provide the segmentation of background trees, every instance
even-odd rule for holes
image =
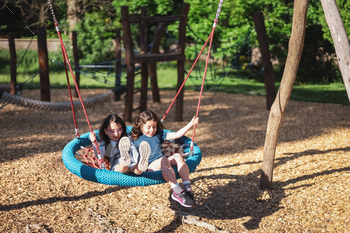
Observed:
[[[94,62],[112,59],[113,55],[108,53],[113,49],[111,43],[115,29],[121,29],[120,18],[120,6],[125,5],[129,6],[129,10],[134,13],[140,13],[140,6],[148,6],[148,15],[156,15],[179,14],[183,2],[191,3],[188,24],[191,30],[187,30],[187,41],[189,45],[207,38],[214,20],[219,0],[214,0],[124,0],[53,0],[56,15],[62,30],[68,32],[74,28],[78,30],[79,46],[81,50],[81,55],[86,62]],[[284,0],[236,0],[232,1],[224,1],[214,39],[214,47],[217,51],[221,48],[229,48],[227,57],[231,60],[235,53],[235,43],[245,37],[254,26],[252,18],[253,13],[260,11],[264,14],[272,55],[277,59],[282,69],[285,61],[291,29],[291,23],[293,12],[293,2]],[[302,82],[341,82],[340,74],[332,58],[334,51],[330,32],[326,23],[320,1],[310,0],[308,6],[307,27],[305,39],[305,44],[299,70],[297,81]],[[0,4],[0,35],[5,35],[10,31],[16,31],[19,36],[30,36],[28,29],[41,25],[48,27],[48,35],[56,38],[55,32],[46,0],[7,0]],[[350,2],[343,0],[337,0],[338,7],[348,34],[350,33]],[[249,48],[258,47],[254,29],[250,34]],[[176,25],[168,25],[168,32],[176,38]],[[164,50],[168,46],[163,42]],[[137,33],[137,29],[133,30]]]

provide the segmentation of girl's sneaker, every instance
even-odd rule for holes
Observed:
[[[185,192],[189,195],[191,199],[195,202],[194,195],[193,191],[190,189],[186,189]]]
[[[121,156],[120,160],[120,164],[123,166],[129,166],[131,161],[130,162],[130,157],[129,152],[131,144],[130,143],[130,139],[127,137],[122,137],[119,142],[118,149],[119,147],[120,154]]]
[[[151,153],[151,149],[149,143],[145,141],[142,141],[139,147],[140,158],[138,164],[138,170],[142,171],[143,172],[147,170],[148,168],[148,160]]]
[[[182,206],[187,207],[193,207],[195,204],[194,200],[191,197],[184,189],[183,191],[178,194],[177,195],[174,191],[171,196],[173,200],[174,200],[180,203]]]

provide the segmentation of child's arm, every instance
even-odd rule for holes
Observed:
[[[198,124],[199,118],[197,117],[193,117],[192,119],[187,125],[176,132],[171,132],[167,133],[166,140],[172,140],[182,137],[193,125]]]
[[[101,147],[99,148],[100,152],[100,158],[98,156],[98,152],[95,145],[95,142],[97,142],[97,138],[95,134],[96,133],[90,133],[89,137],[91,142],[92,142],[93,150],[96,158],[100,159],[103,159],[104,155],[104,151],[101,151],[102,148]]]
[[[95,133],[91,132],[89,136],[91,142],[94,144],[95,140],[96,142],[97,140]]]

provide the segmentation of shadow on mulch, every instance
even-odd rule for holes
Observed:
[[[170,192],[169,196],[170,208],[178,213],[183,213],[201,218],[207,219],[228,220],[237,219],[249,216],[251,219],[243,224],[247,230],[253,230],[258,229],[261,221],[264,217],[271,215],[280,209],[280,202],[286,197],[285,190],[288,185],[322,176],[346,171],[350,171],[350,167],[336,169],[315,173],[311,175],[306,175],[293,179],[288,180],[284,182],[274,182],[274,189],[269,191],[268,199],[261,199],[262,192],[257,185],[260,181],[260,176],[261,170],[255,171],[247,175],[242,176],[238,175],[216,175],[204,176],[191,180],[194,190],[200,190],[195,195],[197,205],[193,208],[186,208],[173,201]],[[315,155],[319,155],[327,153],[331,151],[349,151],[350,147],[345,147],[332,150],[319,151],[309,150],[299,153],[295,153],[289,157],[279,158],[275,160],[275,167],[282,165],[289,161],[297,159],[302,156]],[[227,185],[220,187],[215,187],[210,192],[207,198],[205,191],[195,185],[196,181],[207,179],[228,179],[232,180]],[[171,232],[176,230],[183,224],[180,218],[176,217],[170,223],[157,232]],[[226,169],[232,167],[256,163],[262,163],[260,162],[252,162],[241,164],[228,165],[220,167],[200,169],[195,172],[198,172],[215,169]],[[290,188],[291,189],[296,189],[307,186],[311,186],[314,184],[308,184]]]
[[[55,203],[58,202],[62,202],[77,201],[85,199],[89,199],[93,197],[106,195],[120,190],[128,188],[128,187],[117,186],[115,187],[109,187],[102,191],[96,191],[88,192],[82,195],[77,196],[51,197],[51,198],[28,201],[16,204],[8,205],[0,205],[0,211],[8,211],[12,210],[25,208],[31,206],[36,206]]]

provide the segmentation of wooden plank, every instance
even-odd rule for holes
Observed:
[[[17,80],[16,78],[17,60],[15,44],[14,33],[8,33],[8,39],[10,54],[10,74],[11,78],[10,87],[10,93],[13,95],[17,94],[16,93]]]
[[[141,22],[143,18],[144,19],[148,21],[148,23],[154,24],[155,23],[165,22],[169,22],[181,20],[182,16],[181,15],[171,16],[153,16],[143,17],[139,15],[131,15],[127,17],[122,17],[120,20],[120,22],[127,20],[131,23],[137,22]]]
[[[78,48],[77,41],[77,31],[72,31],[72,39],[73,53],[74,61],[75,77],[78,88],[80,88],[80,74],[79,69],[80,71],[79,62]],[[75,97],[79,97],[76,87],[75,90]]]
[[[50,102],[50,88],[49,73],[48,56],[46,38],[46,31],[44,27],[41,27],[37,29],[38,46],[39,68],[40,80],[40,85],[41,101],[46,101]]]
[[[186,35],[186,25],[188,18],[187,20],[188,11],[189,13],[190,4],[185,3],[183,6],[181,15],[182,15],[179,26],[179,36],[178,53],[184,56],[185,49]],[[182,121],[183,119],[183,105],[184,87],[183,87],[178,96],[176,101],[175,112],[175,121]],[[184,73],[185,71],[184,67],[185,63],[185,59],[182,60],[178,59],[177,65],[178,73],[177,91],[178,91],[184,81]]]
[[[122,71],[121,54],[121,35],[120,30],[116,30],[116,34],[115,39],[116,43],[115,48],[116,61],[115,68],[116,75],[115,80],[115,88],[117,88],[121,86],[121,75]],[[121,95],[115,94],[115,99],[113,100],[117,101],[120,100],[120,96]]]
[[[141,86],[140,107],[140,112],[145,111],[147,108],[147,99],[148,79],[148,64],[145,60],[145,62],[141,63]],[[148,26],[147,19],[147,7],[141,7],[141,19],[142,19],[140,23],[140,53],[141,55],[146,54],[147,54],[147,24]]]
[[[269,43],[266,29],[262,12],[258,12],[253,15],[253,19],[255,24],[255,29],[257,33],[257,37],[259,42],[259,48],[262,56],[262,60],[264,67],[263,74],[265,82],[266,96],[266,106],[269,111],[271,107],[276,96],[275,79],[273,72],[273,66],[271,60],[269,48]]]
[[[125,100],[124,116],[124,120],[128,122],[132,121],[133,100],[134,82],[134,63],[131,62],[131,58],[133,57],[133,48],[131,34],[130,26],[130,22],[128,20],[124,20],[122,21],[123,31],[123,39],[125,51],[125,60],[127,75],[127,88]],[[128,18],[129,13],[128,11],[128,7],[126,6],[122,6],[121,9],[121,14],[122,18]]]
[[[183,54],[138,54],[140,55],[135,55],[131,60],[132,63],[138,63],[153,62],[166,61],[181,60],[185,60],[185,55]]]
[[[186,87],[183,87],[181,91],[180,91],[176,100],[175,107],[175,121],[183,121],[183,109],[184,99],[183,101],[184,93],[184,88]],[[184,61],[178,61],[177,64],[178,78],[177,87],[177,91],[179,90],[181,86],[184,81]]]
[[[260,189],[273,189],[273,184],[272,180],[273,176],[274,160],[278,136],[282,121],[283,116],[292,91],[292,90],[297,73],[300,60],[302,53],[304,42],[306,24],[307,6],[307,0],[294,0],[294,7],[291,36],[289,41],[288,54],[284,71],[279,90],[276,98],[271,108],[268,121],[264,148],[264,152],[260,182]]]
[[[152,92],[153,102],[157,102],[160,103],[160,95],[158,86],[157,75],[157,66],[156,62],[150,62],[149,67],[150,72],[151,88]],[[158,54],[159,52],[159,48],[167,26],[167,22],[160,22],[157,27],[157,30],[154,37],[153,44],[151,52],[153,54]]]

